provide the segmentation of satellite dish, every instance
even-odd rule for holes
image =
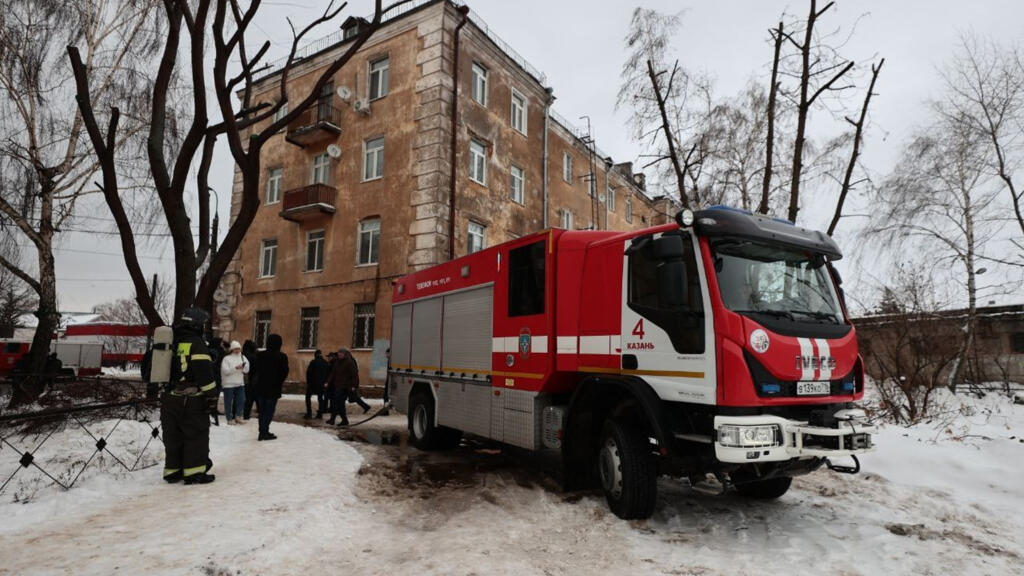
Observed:
[[[346,86],[339,86],[336,91],[337,94],[340,99],[345,102],[349,102],[352,96],[351,90]]]
[[[216,309],[218,316],[229,316],[231,312],[231,307],[225,304],[221,304],[216,307]]]
[[[336,159],[340,157],[342,153],[342,151],[340,147],[334,144],[332,144],[327,147],[327,154],[332,158]]]
[[[221,302],[227,299],[228,293],[219,288],[214,292],[213,298],[215,302]]]

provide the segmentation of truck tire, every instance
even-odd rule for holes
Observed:
[[[624,519],[647,519],[652,515],[656,504],[657,482],[657,464],[651,453],[646,436],[637,430],[613,420],[607,420],[602,432],[597,459],[598,475],[610,509],[618,517]]]
[[[433,396],[420,392],[412,394],[409,402],[408,427],[411,443],[420,450],[433,450],[448,449],[456,447],[461,439],[462,432],[454,429],[435,425],[435,409]]]
[[[736,486],[737,491],[744,496],[749,498],[761,500],[770,500],[779,498],[787,492],[791,485],[792,481],[792,477],[775,477],[769,479],[738,484]]]

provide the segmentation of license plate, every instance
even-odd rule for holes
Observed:
[[[799,381],[797,384],[797,396],[816,395],[828,395],[830,392],[830,382],[824,381]]]

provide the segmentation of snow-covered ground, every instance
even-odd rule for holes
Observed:
[[[599,494],[562,494],[545,470],[546,461],[473,441],[452,452],[430,456],[399,446],[343,441],[328,427],[275,423],[278,441],[256,443],[255,422],[213,429],[212,452],[218,481],[206,486],[164,485],[158,467],[135,473],[99,472],[85,476],[70,493],[38,488],[29,504],[14,503],[8,490],[0,507],[0,574],[112,574],[116,573],[236,575],[269,574],[774,574],[1020,574],[1024,558],[1024,407],[992,395],[982,400],[954,398],[966,406],[955,416],[909,428],[886,427],[877,438],[878,451],[863,458],[864,473],[854,477],[823,471],[796,480],[789,494],[772,503],[754,503],[731,494],[720,498],[694,493],[677,481],[662,478],[657,512],[649,522],[622,522],[609,513]],[[369,422],[360,434],[374,441],[404,428],[404,417],[395,415]],[[300,403],[289,399],[278,410],[283,420],[302,423]],[[0,449],[0,476],[10,474],[10,451]]]

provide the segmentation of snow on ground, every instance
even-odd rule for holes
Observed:
[[[453,452],[429,455],[399,446],[340,441],[335,430],[317,422],[308,427],[276,422],[277,442],[255,442],[255,422],[212,430],[215,484],[192,487],[162,484],[158,467],[141,472],[90,476],[68,493],[41,493],[29,504],[12,503],[6,492],[0,505],[0,574],[107,574],[124,571],[152,574],[576,574],[797,574],[1019,574],[1024,546],[1024,457],[1024,408],[994,396],[966,401],[967,415],[910,428],[888,427],[878,436],[878,451],[863,458],[864,473],[854,477],[823,471],[798,479],[789,494],[772,503],[749,502],[734,494],[718,497],[697,494],[673,479],[662,478],[658,508],[651,521],[622,522],[609,513],[599,494],[562,494],[547,471],[548,460],[472,440]],[[403,415],[377,418],[346,437],[391,438],[404,428]],[[301,423],[302,403],[287,399],[278,411],[282,420]]]

